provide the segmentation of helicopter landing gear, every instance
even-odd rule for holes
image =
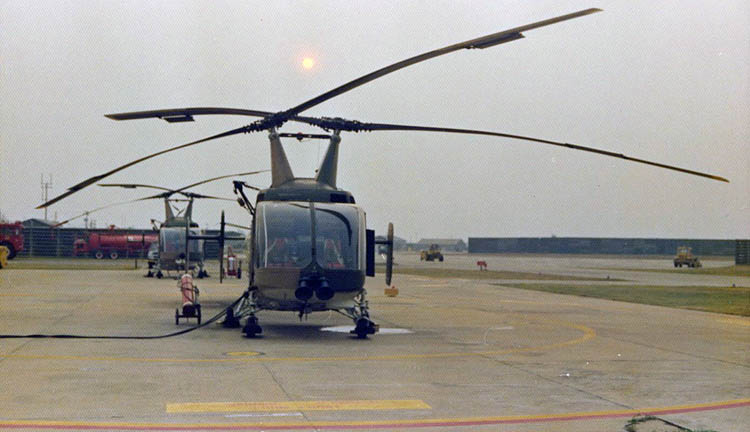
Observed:
[[[366,292],[364,289],[361,294],[354,298],[356,304],[354,308],[347,309],[345,314],[354,320],[355,328],[349,332],[352,334],[356,334],[358,339],[366,339],[368,335],[372,335],[378,332],[379,325],[370,320],[368,302],[366,298]]]
[[[243,296],[237,307],[227,309],[226,317],[222,323],[223,327],[228,328],[240,328],[240,319],[247,317],[246,324],[242,327],[242,331],[247,338],[252,338],[262,334],[262,328],[258,323],[258,319],[255,314],[261,310],[257,305],[256,300],[256,292],[254,288],[250,288]]]
[[[262,328],[258,324],[258,320],[255,315],[251,315],[247,320],[245,325],[242,330],[246,337],[251,338],[255,337],[262,333]]]
[[[160,270],[156,273],[156,277],[159,279],[163,278],[163,274]]]
[[[153,273],[150,269],[145,276],[145,277],[149,278],[153,278],[154,276],[154,271]]]
[[[232,307],[228,307],[226,311],[226,316],[221,325],[225,328],[240,328],[240,319],[236,316]]]

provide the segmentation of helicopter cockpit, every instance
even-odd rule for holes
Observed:
[[[161,249],[161,253],[166,256],[179,256],[185,253],[186,231],[185,227],[162,227],[159,234]],[[189,250],[191,261],[201,259],[203,252],[203,240],[191,240],[189,246]],[[200,235],[199,231],[192,229],[190,231],[191,235]]]
[[[364,263],[364,250],[360,251],[360,246],[364,244],[364,211],[358,207],[350,204],[338,204],[314,203],[314,216],[309,202],[272,202],[258,202],[256,226],[256,268],[304,268],[312,263],[313,247],[311,238],[315,238],[315,254],[317,263],[325,270],[362,270]]]

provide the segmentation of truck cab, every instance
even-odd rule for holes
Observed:
[[[4,246],[9,249],[8,259],[13,259],[19,252],[23,251],[24,247],[23,225],[19,222],[13,223],[0,223],[0,246]]]

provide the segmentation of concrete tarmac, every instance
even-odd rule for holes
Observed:
[[[316,313],[301,321],[293,313],[261,312],[262,338],[246,340],[239,331],[212,325],[178,337],[153,340],[48,339],[0,339],[0,429],[55,430],[341,430],[621,431],[630,418],[645,412],[687,428],[746,432],[750,419],[750,318],[513,289],[475,280],[445,279],[395,275],[398,297],[384,297],[382,275],[367,280],[372,316],[383,332],[363,341],[346,334],[352,321],[335,313]],[[0,271],[0,334],[160,335],[190,326],[174,324],[174,311],[181,298],[174,279],[144,279],[142,270],[15,270],[11,267]],[[448,255],[445,263],[420,263],[417,254],[398,255],[399,266],[441,266],[470,269],[482,258],[494,269],[598,277],[607,274],[637,283],[668,284],[700,283],[721,285],[731,282],[747,287],[748,279],[632,271],[662,265],[654,260],[575,257],[525,257]],[[199,279],[204,319],[216,314],[242,293],[247,280]]]

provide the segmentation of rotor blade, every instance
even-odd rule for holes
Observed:
[[[225,222],[225,225],[241,229],[248,230],[253,230],[249,227],[248,227],[236,224]]]
[[[120,187],[128,189],[144,188],[148,188],[162,190],[170,192],[176,192],[173,190],[168,188],[157,186],[152,185],[136,184],[97,184],[97,186],[104,187]]]
[[[228,198],[212,196],[193,193],[187,193],[181,192],[182,194],[187,196],[191,198],[200,199],[209,199],[222,200],[236,202],[236,201],[237,200]]]
[[[151,118],[159,118],[169,122],[178,122],[193,121],[193,115],[237,115],[259,117],[271,116],[273,112],[232,108],[212,107],[195,107],[189,108],[166,109],[108,114],[104,116],[114,120],[127,120]]]
[[[132,201],[127,201],[115,203],[104,206],[87,211],[80,214],[58,223],[52,226],[52,228],[56,228],[60,226],[64,225],[72,221],[85,216],[92,213],[109,208],[117,206],[136,202],[141,200],[130,200]]]
[[[523,38],[522,32],[602,11],[600,9],[592,8],[573,13],[533,23],[466,41],[428,52],[393,64],[363,76],[331,90],[279,114],[281,118],[288,119],[312,107],[355,88],[381,77],[411,65],[439,56],[463,49],[482,49]]]
[[[74,193],[113,174],[136,164],[160,155],[215,139],[248,132],[247,127],[242,127],[195,141],[166,149],[135,160],[102,174],[92,177],[69,188],[68,191],[36,207],[38,209],[45,208]]]
[[[658,167],[729,183],[728,179],[719,176],[655,162],[637,158],[630,157],[623,154],[595,148],[572,144],[518,135],[495,132],[476,130],[450,128],[419,126],[371,123],[362,123],[356,122],[359,130],[365,131],[390,130],[442,132],[481,135],[503,137],[534,142],[594,153]]]
[[[268,172],[271,170],[260,170],[256,171],[220,176],[205,180],[174,190],[174,192],[179,192],[202,184],[232,177],[236,177],[252,175],[260,173]]]

